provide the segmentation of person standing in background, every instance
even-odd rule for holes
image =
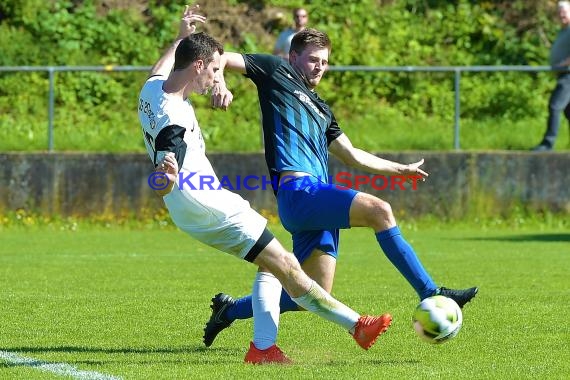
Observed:
[[[558,133],[560,121],[560,116],[563,110],[566,118],[570,121],[570,71],[557,71],[557,84],[552,92],[549,101],[549,115],[547,121],[547,128],[541,143],[532,149],[534,151],[549,151],[553,149]],[[550,50],[550,64],[553,69],[568,69],[570,65],[570,1],[560,1],[558,4],[559,15],[562,26]]]
[[[292,39],[295,34],[306,28],[309,19],[307,10],[303,8],[295,8],[293,11],[293,15],[295,26],[294,28],[288,28],[281,32],[278,37],[274,49],[273,54],[288,59]]]

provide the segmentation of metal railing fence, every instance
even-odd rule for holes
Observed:
[[[567,71],[564,68],[554,69],[550,66],[534,66],[516,65],[508,66],[503,66],[392,66],[388,67],[378,66],[330,66],[329,71],[350,72],[439,72],[454,73],[454,110],[453,147],[456,151],[460,149],[460,87],[461,73],[466,72],[534,72],[557,71]],[[0,72],[34,72],[43,71],[48,73],[49,79],[48,106],[48,151],[52,152],[54,149],[54,135],[53,137],[55,97],[54,86],[56,72],[88,71],[105,72],[134,71],[148,71],[152,68],[149,66],[4,66],[0,66]]]

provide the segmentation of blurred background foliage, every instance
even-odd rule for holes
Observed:
[[[270,52],[277,34],[291,22],[291,9],[303,5],[310,13],[310,26],[326,31],[333,42],[331,65],[403,66],[494,65],[547,65],[549,49],[559,27],[556,3],[533,0],[496,1],[368,0],[349,2],[343,0],[275,1],[206,0],[198,3],[209,19],[203,29],[223,41],[227,50],[246,52]],[[0,66],[39,66],[118,65],[151,66],[175,37],[182,6],[177,0],[0,0]],[[452,147],[453,103],[453,73],[402,73],[338,72],[327,73],[318,91],[332,106],[341,124],[354,142],[367,149],[448,149]],[[144,151],[136,112],[138,92],[148,72],[68,72],[56,74],[55,150]],[[461,82],[461,117],[467,139],[463,147],[519,149],[534,145],[542,134],[548,95],[554,84],[552,73],[503,73],[464,73]],[[9,73],[0,73],[0,150],[45,150],[47,146],[47,72]],[[260,151],[259,112],[255,88],[247,79],[228,73],[228,81],[235,95],[234,103],[228,112],[210,112],[208,97],[192,96],[210,150]],[[528,125],[535,123],[534,131],[530,134]]]

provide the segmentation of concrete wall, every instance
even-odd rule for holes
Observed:
[[[397,154],[381,154],[383,158],[408,163],[425,157],[424,169],[431,175],[427,181],[418,185],[418,189],[376,191],[369,185],[362,185],[361,190],[374,193],[391,202],[397,215],[418,215],[429,213],[444,216],[461,216],[468,212],[504,213],[516,205],[570,214],[570,153],[552,153],[536,154],[525,152],[460,153],[414,152]],[[43,214],[77,215],[118,214],[131,213],[138,214],[162,208],[162,201],[150,189],[147,180],[152,168],[145,154],[138,154],[20,153],[0,154],[0,211],[23,209]],[[263,154],[209,154],[210,159],[219,177],[225,176],[236,184],[237,176],[256,175],[267,175]],[[275,210],[275,201],[271,189],[249,191],[242,188],[235,191],[250,201],[256,209]],[[340,172],[348,172],[352,175],[365,174],[346,168],[334,159],[329,171],[334,177]],[[251,181],[253,185],[262,183]]]

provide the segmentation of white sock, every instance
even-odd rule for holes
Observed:
[[[278,279],[270,273],[266,272],[258,272],[254,281],[252,295],[252,302],[254,322],[254,330],[253,343],[257,349],[264,350],[275,344],[277,337],[280,313],[280,301],[282,286]]]
[[[296,303],[305,309],[314,313],[332,322],[340,325],[347,329],[353,335],[355,326],[360,316],[358,313],[334,298],[314,281],[313,281],[310,290],[305,294],[296,298],[292,298]]]

